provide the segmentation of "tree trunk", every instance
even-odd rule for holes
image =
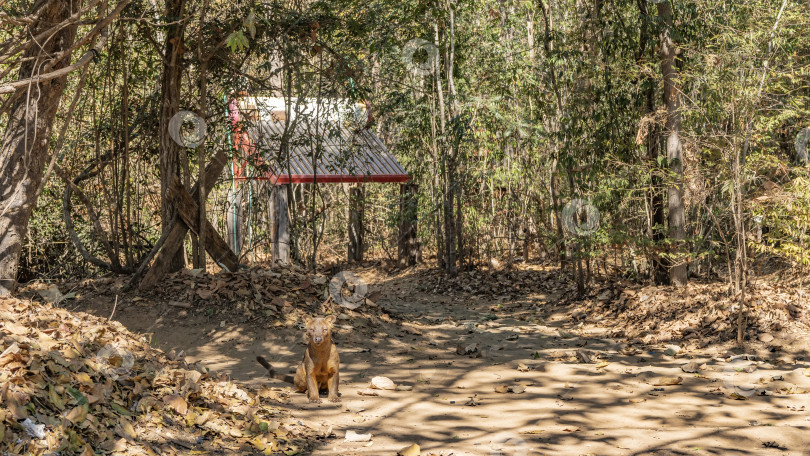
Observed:
[[[658,171],[661,140],[661,134],[658,123],[655,118],[656,109],[655,102],[656,81],[652,75],[648,75],[643,81],[645,85],[645,102],[643,115],[648,119],[649,130],[646,136],[647,159],[652,172],[650,190],[647,195],[650,208],[648,216],[648,234],[654,242],[655,249],[659,249],[665,237],[665,224],[663,202],[663,196],[661,188],[662,180],[659,170]],[[640,64],[650,57],[654,58],[654,47],[647,48],[647,44],[652,42],[654,36],[649,26],[650,20],[649,4],[647,0],[638,0],[640,15],[639,47],[636,59]],[[662,255],[660,251],[656,251],[651,258],[651,272],[654,283],[661,285],[669,284],[669,274],[666,257]]]
[[[22,243],[27,234],[29,221],[37,200],[37,191],[42,179],[49,148],[49,141],[53,124],[66,83],[67,75],[20,88],[12,96],[16,98],[9,110],[6,131],[0,145],[0,296],[6,296],[14,292]],[[48,39],[31,47],[25,52],[19,72],[20,80],[36,76],[42,68],[50,67],[54,71],[62,69],[70,64],[71,53],[67,53],[60,61],[53,62],[48,56],[58,55],[72,47],[76,37],[77,25],[71,24],[61,29]],[[71,2],[41,2],[37,22],[32,26],[31,35],[36,36],[71,16]]]
[[[555,244],[555,248],[561,270],[566,267],[566,256],[565,243],[562,219],[559,189],[559,180],[557,170],[558,159],[554,158],[550,173],[550,193],[552,201],[551,210],[552,210],[554,222],[557,233],[557,238]]]
[[[457,259],[459,267],[463,270],[467,269],[467,265],[470,260],[469,255],[465,254],[466,248],[464,240],[464,217],[462,205],[463,205],[463,185],[460,178],[459,181],[459,189],[456,195],[456,220],[455,224],[457,245]],[[457,173],[458,176],[463,175],[463,171]]]
[[[445,242],[445,271],[452,277],[456,276],[458,271],[457,264],[456,223],[454,213],[454,208],[455,190],[453,186],[453,175],[452,164],[448,163],[445,167],[444,179],[445,188],[443,204],[445,228],[444,238]],[[448,156],[447,161],[452,161],[452,158]]]
[[[457,274],[454,206],[453,169],[453,155],[452,146],[448,144],[447,138],[443,138],[440,144],[439,149],[443,155],[440,160],[441,194],[442,192],[441,209],[443,224],[443,261],[444,270],[452,276]],[[442,65],[438,62],[434,62],[434,74],[436,85],[436,93],[439,105],[440,132],[442,136],[447,134],[447,107],[445,103],[442,73]],[[441,47],[438,21],[434,26],[434,44],[437,48]]]
[[[164,231],[170,228],[176,209],[168,197],[168,190],[174,178],[180,176],[180,145],[175,142],[170,133],[169,124],[172,118],[179,110],[181,91],[181,81],[183,70],[182,56],[185,51],[184,42],[184,25],[183,20],[185,5],[185,0],[166,0],[167,17],[171,24],[167,28],[165,44],[166,48],[165,52],[161,88],[161,106],[159,124],[159,129],[161,184],[161,205],[162,227]],[[172,258],[169,267],[169,272],[174,272],[185,267],[185,260],[184,249],[180,249],[176,255]]]
[[[676,46],[672,38],[672,12],[669,2],[657,3],[658,12],[664,24],[660,37],[660,49],[661,67],[664,85],[663,95],[667,113],[665,128],[667,157],[670,170],[674,176],[674,181],[669,183],[667,188],[668,200],[668,212],[669,234],[674,243],[676,253],[682,253],[685,236],[685,222],[683,202],[683,178],[682,147],[680,137],[681,122],[680,111],[679,87],[677,87]],[[685,258],[680,258],[676,256],[670,267],[670,280],[673,285],[682,286],[687,283],[687,263]]]
[[[462,218],[455,215],[455,205],[461,194],[459,175],[459,145],[461,138],[453,138],[447,146],[447,189],[445,202],[446,213],[445,213],[447,233],[446,232],[447,258],[447,271],[452,277],[457,274],[459,264],[463,258],[463,254],[461,250],[463,246],[460,231],[462,227]],[[445,58],[445,71],[448,89],[450,118],[455,118],[459,112],[454,77],[455,42],[455,15],[453,2],[446,0],[445,5],[448,20],[447,35],[447,42]]]
[[[198,201],[199,209],[199,222],[200,230],[198,238],[198,248],[194,256],[194,265],[195,269],[200,268],[206,269],[206,249],[205,240],[207,239],[206,226],[207,217],[206,208],[206,196],[204,192],[200,192]],[[198,45],[197,52],[200,63],[199,78],[200,104],[200,115],[206,118],[208,113],[207,87],[208,83],[207,77],[208,63],[207,57],[203,53],[203,45],[204,41],[203,28],[201,25],[198,35]],[[205,141],[198,147],[198,180],[200,188],[206,188],[207,184],[205,181],[205,160],[207,151]],[[202,7],[202,11],[200,19],[201,24],[205,22],[210,0],[204,0]]]
[[[651,164],[654,168],[651,180],[650,202],[651,208],[651,235],[656,248],[660,248],[665,237],[665,224],[663,198],[661,186],[662,180],[658,169],[658,159],[660,147],[660,137],[657,126],[652,126],[648,139],[648,155]],[[670,283],[670,278],[668,268],[668,260],[663,256],[660,250],[655,255],[653,259],[652,271],[655,283],[659,285],[666,285]],[[653,87],[650,88],[650,96],[652,96]]]
[[[415,265],[418,259],[417,228],[417,202],[416,197],[417,185],[410,183],[400,185],[400,220],[398,246],[398,261],[399,267],[403,268]]]

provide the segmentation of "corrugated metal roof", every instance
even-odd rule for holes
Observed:
[[[253,151],[252,160],[255,164],[252,178],[272,180],[276,183],[311,183],[316,181],[324,183],[355,182],[406,182],[410,179],[407,173],[374,133],[365,128],[366,114],[344,100],[326,101],[327,107],[313,106],[314,100],[292,100],[296,107],[285,110],[282,98],[250,98],[240,100],[240,119],[253,119],[247,122],[247,138]],[[288,146],[285,152],[281,147],[284,137]],[[247,179],[246,173],[242,172],[237,178]]]

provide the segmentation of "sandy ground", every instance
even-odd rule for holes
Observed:
[[[290,403],[295,415],[312,426],[334,434],[314,455],[393,455],[408,444],[419,443],[423,455],[795,455],[810,456],[810,394],[791,394],[810,387],[810,372],[805,350],[784,349],[773,353],[759,346],[732,350],[727,346],[666,354],[666,346],[635,346],[600,337],[600,329],[584,330],[570,316],[570,309],[551,308],[530,321],[503,311],[495,321],[489,318],[492,303],[470,296],[440,296],[418,291],[413,278],[363,271],[369,290],[382,292],[376,304],[402,320],[388,329],[354,332],[352,318],[339,319],[335,337],[341,353],[341,404],[309,404],[303,394],[292,393]],[[163,304],[146,311],[141,307],[119,307],[114,317],[133,331],[153,334],[153,343],[165,349],[184,350],[190,361],[200,361],[213,370],[228,373],[237,381],[285,386],[265,377],[254,356],[263,354],[283,372],[295,366],[305,349],[300,328],[257,328],[246,325],[222,324]],[[380,391],[378,397],[359,396],[373,376],[387,376],[399,385],[412,385],[412,391]],[[373,435],[371,442],[345,442],[344,437],[347,431]],[[110,310],[101,305],[80,305],[77,309],[109,317]],[[496,393],[496,386],[525,386],[523,393]],[[703,368],[696,373],[685,373],[680,367],[692,361]],[[472,355],[458,355],[458,346],[478,348]],[[676,385],[656,385],[679,375],[683,381]],[[528,297],[541,304],[554,297],[540,295]],[[746,354],[753,360],[742,358],[729,362],[728,356]]]

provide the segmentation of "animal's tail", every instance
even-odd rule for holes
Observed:
[[[268,373],[266,374],[270,377],[287,383],[294,384],[294,378],[292,375],[288,375],[277,373],[272,365],[262,356],[257,356],[256,359],[263,367],[267,369]]]

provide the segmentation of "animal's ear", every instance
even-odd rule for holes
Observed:
[[[334,315],[331,315],[324,317],[324,320],[330,327],[333,326],[336,320],[336,316]]]
[[[313,317],[309,316],[305,316],[304,319],[305,326],[308,328],[310,327],[312,322],[314,319]]]

